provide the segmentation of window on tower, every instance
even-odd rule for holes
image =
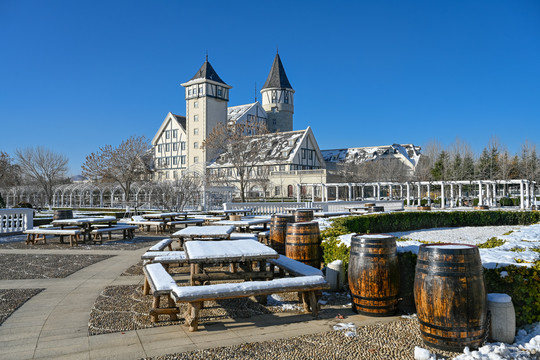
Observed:
[[[218,97],[222,97],[223,95],[223,91],[222,87],[219,87],[218,85],[217,90],[217,95]]]
[[[198,128],[194,128],[194,135],[198,135],[199,133],[199,129]]]
[[[194,104],[194,108],[198,108],[199,106],[199,105],[198,101],[195,101]]]
[[[195,122],[199,120],[199,116],[198,115],[194,115],[193,120],[194,122],[195,120]]]
[[[199,147],[199,143],[198,142],[194,142],[194,149],[198,149]]]
[[[186,150],[186,144],[183,140],[181,143],[181,150],[184,151]]]
[[[198,156],[195,156],[194,159],[194,163],[198,163],[199,161],[199,160]]]

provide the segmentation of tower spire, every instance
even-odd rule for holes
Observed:
[[[254,90],[255,98],[254,97],[256,103],[257,101],[257,87],[256,82],[255,80]]]
[[[205,62],[208,62],[208,50],[206,50],[206,53]]]

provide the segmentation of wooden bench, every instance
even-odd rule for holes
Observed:
[[[163,251],[167,246],[168,250],[172,251],[172,244],[173,240],[169,238],[168,238],[160,241],[156,244],[149,248],[148,251]]]
[[[103,233],[108,233],[108,239],[111,240],[111,232],[117,232],[122,231],[123,235],[123,239],[133,239],[135,229],[137,229],[137,226],[131,225],[125,225],[121,224],[121,225],[106,226],[102,227],[98,227],[92,230],[91,233],[94,237],[93,241],[102,244],[103,238]]]
[[[27,245],[31,243],[34,244],[38,241],[43,241],[44,244],[46,244],[46,235],[59,236],[70,236],[70,246],[77,245],[80,239],[80,235],[82,231],[78,229],[69,229],[47,228],[34,228],[23,231],[23,233],[27,234],[27,238],[26,243]]]
[[[163,232],[164,230],[164,224],[166,224],[162,221],[158,221],[138,220],[132,220],[125,222],[129,225],[134,225],[138,226],[142,231],[144,231],[146,226],[146,232],[150,232],[150,227],[155,225],[156,229],[156,234],[159,232]]]
[[[250,281],[239,283],[228,283],[199,286],[187,286],[183,287],[175,286],[172,289],[172,297],[177,302],[188,302],[188,307],[185,317],[187,326],[189,326],[189,331],[197,331],[198,327],[199,314],[201,307],[205,301],[268,295],[276,293],[291,292],[299,292],[303,294],[302,298],[305,313],[310,311],[315,318],[318,314],[319,307],[316,295],[316,291],[329,288],[329,285],[323,276],[304,276],[302,277],[276,279],[268,281]]]
[[[153,297],[152,305],[150,312],[151,320],[153,323],[157,322],[159,314],[164,314],[169,315],[170,320],[177,320],[177,316],[179,310],[171,296],[172,289],[177,286],[175,280],[170,276],[162,265],[158,263],[154,264],[148,264],[143,267],[143,271],[145,275],[145,280],[143,288],[143,294],[148,296],[150,289]],[[163,308],[160,307],[160,296],[167,296],[167,307]]]
[[[294,276],[321,276],[323,275],[322,271],[314,267],[305,264],[301,262],[287,257],[281,254],[278,259],[269,259],[268,261],[271,265],[276,266],[280,269],[280,273],[283,277],[287,273]]]

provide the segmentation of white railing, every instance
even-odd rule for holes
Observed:
[[[366,203],[376,203],[377,206],[384,206],[385,211],[403,210],[404,209],[402,200],[380,200],[374,201],[342,201],[320,202],[259,202],[237,203],[223,203],[224,210],[243,209],[249,208],[254,210],[251,212],[256,215],[268,215],[285,212],[285,208],[321,208],[323,212],[332,212],[347,211],[350,206],[360,206]]]
[[[21,208],[15,209],[0,209],[0,235],[16,234],[33,227],[33,209]]]

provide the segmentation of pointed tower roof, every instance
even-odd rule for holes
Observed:
[[[206,79],[221,83],[227,85],[219,76],[209,62],[207,56],[206,60],[201,67],[197,72],[190,80],[190,81],[198,79]]]
[[[273,64],[267,79],[262,89],[269,88],[286,88],[293,89],[288,79],[279,55],[280,54],[276,53]]]

